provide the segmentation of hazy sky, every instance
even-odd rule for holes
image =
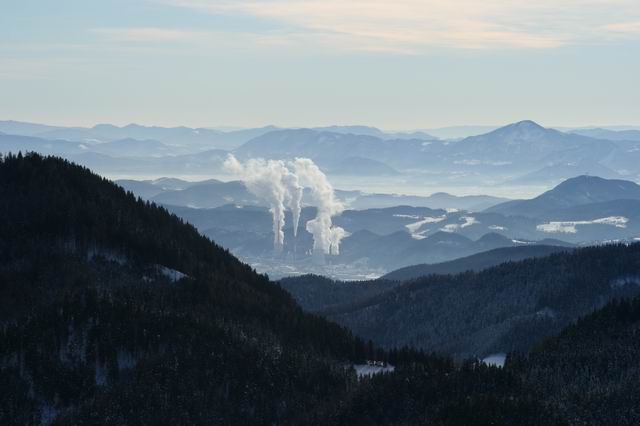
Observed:
[[[528,118],[546,125],[640,124],[640,0],[250,0],[21,0],[2,2],[0,17],[0,118],[88,126],[100,122],[204,126],[368,124],[388,129],[415,129],[461,124],[500,124]]]

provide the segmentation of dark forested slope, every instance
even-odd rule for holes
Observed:
[[[514,350],[526,350],[544,337],[554,334],[576,319],[602,306],[610,299],[631,296],[640,293],[640,244],[626,245],[609,245],[553,254],[545,257],[507,263],[478,272],[468,272],[455,275],[433,275],[417,279],[367,299],[328,308],[322,314],[348,327],[358,335],[387,347],[411,345],[430,351],[443,351],[464,358]]]
[[[542,257],[556,252],[572,250],[567,247],[539,245],[524,245],[526,246],[507,247],[503,247],[483,252],[451,261],[434,264],[422,264],[405,267],[391,272],[383,276],[382,279],[393,280],[409,280],[433,274],[453,274],[468,271],[478,271],[507,262],[521,260],[536,257]]]
[[[527,355],[513,355],[508,358],[506,368],[521,376],[531,387],[533,391],[543,393],[549,404],[573,425],[596,424],[640,425],[640,364],[638,360],[640,353],[640,297],[632,300],[617,300],[566,329],[558,336],[547,340]]]
[[[323,424],[406,423],[460,424],[461,415],[474,413],[477,424],[535,424],[549,415],[513,374],[486,367],[459,369],[447,357],[431,356],[409,349],[385,352],[352,336],[342,328],[319,317],[305,314],[284,290],[239,261],[166,210],[136,198],[110,182],[63,160],[32,155],[5,156],[0,162],[0,424]],[[350,365],[377,358],[395,364],[396,373],[359,381]]]
[[[0,285],[1,354],[3,378],[13,377],[13,396],[23,395],[35,409],[30,416],[68,416],[73,419],[110,418],[116,423],[135,421],[156,422],[225,422],[235,418],[259,422],[295,416],[301,408],[319,405],[351,378],[342,364],[364,358],[364,344],[327,321],[305,314],[285,292],[161,208],[142,202],[109,182],[65,161],[31,155],[5,158],[0,166]]]
[[[322,276],[310,274],[300,276],[283,278],[279,282],[280,286],[289,292],[300,305],[304,309],[311,312],[324,310],[330,307],[352,303],[356,301],[366,299],[391,289],[401,284],[400,282],[389,280],[344,281],[334,280]]]

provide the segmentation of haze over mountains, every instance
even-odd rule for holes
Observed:
[[[214,176],[223,173],[222,164],[228,151],[242,159],[256,157],[282,159],[301,157],[312,158],[328,175],[375,176],[395,177],[416,185],[427,180],[431,185],[456,186],[482,183],[491,186],[508,183],[532,185],[550,185],[580,174],[591,174],[609,178],[637,179],[640,174],[640,140],[637,130],[580,129],[565,132],[544,128],[531,121],[522,121],[480,134],[457,139],[436,138],[427,132],[385,132],[368,126],[332,126],[309,129],[283,129],[270,126],[260,128],[228,131],[205,129],[147,127],[133,124],[122,127],[104,124],[88,128],[69,128],[5,121],[0,123],[0,149],[4,151],[29,150],[65,156],[107,175],[163,176],[168,175],[199,176]],[[489,129],[477,128],[478,133]]]
[[[202,208],[213,208],[222,206],[227,204],[269,206],[265,201],[250,193],[241,181],[223,181],[212,179],[201,181],[189,181],[173,178],[160,178],[153,180],[145,180],[141,181],[129,179],[115,180],[118,184],[144,198],[164,204]],[[348,207],[357,210],[372,208],[394,207],[400,205],[405,205],[419,207],[461,209],[472,211],[479,211],[509,200],[505,198],[479,195],[469,196],[456,196],[442,192],[433,194],[429,196],[419,196],[395,194],[368,193],[355,190],[347,191],[337,189],[335,193],[338,199]],[[303,199],[308,200],[310,194],[306,191]]]
[[[640,176],[640,147],[633,130],[578,129],[567,132],[544,128],[531,121],[522,121],[480,134],[456,140],[437,139],[425,132],[388,133],[368,126],[333,126],[310,129],[281,129],[270,126],[264,128],[226,131],[202,129],[99,125],[89,128],[67,128],[15,122],[0,122],[0,148],[4,151],[31,151],[61,155],[108,175],[214,176],[218,178],[194,181],[182,179],[120,180],[120,184],[137,195],[166,206],[195,224],[200,230],[261,270],[277,277],[306,272],[322,273],[348,279],[381,275],[398,268],[418,264],[442,262],[496,248],[532,244],[570,245],[612,240],[632,240],[639,237],[640,188],[632,181]],[[315,161],[329,177],[365,190],[336,190],[336,197],[348,209],[334,221],[348,232],[341,254],[322,263],[309,258],[311,240],[305,229],[293,240],[290,228],[285,227],[285,262],[271,253],[268,203],[251,193],[242,182],[225,179],[223,164],[230,152],[240,159],[261,158],[284,160],[305,157]],[[382,193],[373,188],[366,190],[367,178],[390,181],[397,188],[421,186],[454,188],[463,185],[484,185],[488,191],[500,186],[547,185],[551,182],[565,182],[532,200],[516,201],[485,195],[456,196],[439,192],[411,195]],[[313,217],[313,208],[303,209],[303,221]],[[302,204],[311,206],[310,193],[305,191]],[[581,175],[593,171],[602,178]]]
[[[89,128],[68,128],[16,122],[0,122],[0,151],[31,151],[60,155],[110,176],[154,176],[154,179],[120,180],[122,186],[145,199],[167,206],[252,265],[277,277],[312,271],[342,278],[359,278],[381,275],[398,268],[418,264],[442,262],[496,248],[537,244],[564,246],[612,240],[631,240],[640,237],[638,186],[632,182],[640,177],[640,143],[632,130],[577,129],[565,132],[545,128],[531,121],[524,121],[460,139],[439,139],[426,132],[385,132],[368,126],[333,126],[305,129],[260,128],[227,131],[203,129],[99,125]],[[341,255],[319,262],[309,256],[311,240],[305,229],[293,240],[291,227],[285,226],[285,259],[273,256],[269,242],[272,236],[267,202],[248,191],[244,184],[225,174],[223,164],[230,152],[243,160],[260,157],[286,161],[301,157],[310,158],[333,180],[339,181],[344,190],[336,189],[336,197],[347,208],[334,222],[348,232]],[[436,191],[422,191],[422,195],[406,195],[392,189],[424,187],[450,189],[481,186],[489,193],[504,187],[548,188],[553,182],[562,184],[532,200],[518,201],[487,195],[456,196]],[[308,190],[303,196],[303,222],[315,215]],[[388,181],[392,191],[382,192],[368,182]],[[175,177],[209,176],[206,180],[179,179]],[[594,173],[601,178],[584,175]]]
[[[610,180],[589,176],[580,176],[569,180],[531,200],[504,201],[487,197],[455,197],[436,194],[430,197],[400,197],[362,194],[358,192],[336,192],[347,208],[333,223],[349,232],[343,240],[340,254],[319,262],[310,256],[312,240],[303,228],[295,239],[291,227],[285,224],[284,250],[281,256],[273,256],[271,214],[263,201],[249,193],[241,182],[206,181],[197,183],[172,180],[146,181],[118,181],[127,189],[146,198],[162,204],[259,269],[275,277],[310,272],[349,279],[380,275],[402,267],[418,264],[443,262],[502,247],[531,247],[537,245],[549,245],[563,247],[598,243],[604,241],[633,241],[640,238],[640,186],[630,181]],[[301,223],[314,218],[315,212],[308,194],[304,193]],[[383,204],[422,202],[433,207],[417,207],[406,205],[368,208],[372,201]],[[489,208],[473,211],[470,206],[483,202]],[[470,210],[451,208],[455,204],[466,204]],[[291,220],[288,211],[286,224]]]

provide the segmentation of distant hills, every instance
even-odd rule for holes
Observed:
[[[273,126],[254,129],[239,130],[226,132],[204,128],[175,127],[171,128],[155,126],[147,126],[132,124],[120,127],[109,124],[99,124],[92,127],[66,127],[48,126],[11,121],[0,121],[0,132],[21,135],[35,136],[46,139],[61,139],[80,142],[108,142],[125,139],[152,140],[171,145],[196,147],[202,150],[214,148],[223,149],[232,149],[252,138],[275,129]]]
[[[518,240],[490,230],[486,225],[475,225],[478,229],[468,233],[476,236],[471,238],[444,226],[465,224],[460,219],[464,212],[451,213],[423,208],[397,207],[388,209],[348,210],[341,216],[335,218],[335,223],[348,231],[350,235],[343,240],[340,255],[328,257],[329,267],[334,264],[357,265],[360,270],[375,269],[384,272],[415,264],[442,262],[501,247],[515,247],[536,244],[531,240]],[[246,206],[241,208],[230,205],[209,209],[167,206],[171,211],[193,224],[202,232],[220,243],[242,258],[264,263],[271,258],[276,265],[289,264],[295,269],[309,270],[310,265],[304,262],[313,260],[309,255],[312,247],[312,237],[302,228],[295,239],[290,226],[291,220],[288,211],[285,229],[285,251],[282,257],[274,257],[272,249],[271,216],[265,207]],[[439,223],[431,223],[437,227],[422,235],[410,233],[407,227],[420,220],[413,217],[417,212],[428,218],[449,215]],[[567,246],[565,242],[549,238],[549,234],[539,233],[543,244]],[[301,224],[315,217],[314,208],[303,208]],[[279,277],[283,273],[264,270]],[[535,222],[529,227],[535,229]]]
[[[401,194],[360,193],[357,197],[348,197],[347,204],[350,208],[362,210],[360,209],[382,208],[400,206],[427,207],[433,209],[454,209],[471,211],[475,212],[484,210],[490,207],[508,201],[505,198],[482,195],[458,196],[442,192],[438,192],[428,196],[405,195]]]
[[[413,139],[394,139],[374,137],[372,131],[359,135],[333,132],[323,129],[283,129],[265,134],[248,142],[234,151],[240,157],[292,158],[298,156],[310,157],[328,170],[350,155],[381,162],[405,174],[413,174],[431,170],[436,171],[442,175],[469,174],[485,180],[489,177],[527,184],[557,182],[576,175],[585,173],[600,174],[606,177],[640,176],[640,166],[632,166],[627,157],[639,159],[640,143],[617,138],[611,140],[601,137],[591,137],[576,133],[568,133],[542,127],[534,122],[525,120],[496,129],[487,133],[450,141],[427,139],[422,135]]]
[[[377,128],[368,126],[335,126],[319,127],[314,128],[314,130],[325,132],[338,133],[343,134],[364,135],[377,137],[383,139],[411,139],[432,140],[437,138],[423,131],[403,132],[385,132]]]
[[[153,180],[137,180],[125,179],[117,180],[116,183],[133,192],[142,198],[176,206],[190,206],[200,208],[212,208],[230,204],[267,206],[266,202],[254,196],[245,189],[241,188],[242,184],[235,181],[224,182],[214,179],[210,179],[203,181],[189,181],[173,178],[160,178]],[[428,207],[432,209],[457,209],[473,211],[480,211],[508,200],[505,198],[480,195],[468,196],[456,196],[442,192],[427,196],[418,196],[395,194],[368,193],[360,191],[353,191],[336,190],[336,195],[347,208],[360,210],[374,208],[395,207],[401,205],[420,207]],[[309,194],[305,193],[304,201],[311,202],[308,198]],[[175,183],[167,186],[167,182]],[[197,189],[190,190],[195,185]]]
[[[357,265],[358,270],[381,274],[412,265],[441,263],[499,248],[518,247],[525,248],[542,245],[563,247],[598,243],[604,241],[634,241],[640,238],[640,186],[630,181],[610,180],[588,176],[577,176],[532,199],[505,202],[489,197],[454,197],[447,194],[435,194],[429,197],[396,196],[388,194],[363,194],[356,191],[336,192],[348,208],[341,215],[334,218],[334,223],[350,233],[343,241],[340,255],[329,258],[330,264]],[[262,270],[280,277],[287,274],[286,270],[273,271],[283,262],[260,262],[273,257],[270,214],[263,202],[248,192],[241,182],[222,182],[214,180],[198,182],[172,181],[173,185],[161,184],[167,180],[145,182],[119,181],[123,186],[137,194],[164,205],[243,258],[261,265]],[[302,272],[330,273],[331,268],[317,269],[308,256],[312,242],[309,234],[302,228],[297,238],[293,238],[288,211],[285,232],[285,254],[292,257],[282,261],[293,264],[290,274]],[[490,205],[489,209],[473,211],[448,207],[454,205],[472,208],[483,203]],[[302,224],[314,217],[314,208],[303,208]],[[404,202],[425,205],[437,204],[438,208],[397,205]],[[393,206],[387,207],[363,208],[374,205]]]
[[[382,139],[368,135],[360,135],[337,133],[307,129],[284,129],[269,133],[253,139],[235,150],[234,154],[242,158],[251,158],[292,159],[296,157],[305,157],[313,160],[322,167],[330,169],[350,157],[366,158],[380,162],[395,168],[405,168],[411,165],[416,165],[419,158],[415,158],[415,153],[423,147],[423,139]]]
[[[441,263],[409,266],[392,272],[374,280],[342,281],[311,274],[293,277],[286,277],[279,280],[279,284],[290,293],[304,309],[314,312],[327,311],[362,302],[374,296],[402,286],[404,281],[413,280],[431,275],[448,275],[471,271],[479,271],[508,262],[514,262],[531,258],[547,256],[554,253],[573,250],[569,247],[537,245],[525,246],[507,247],[490,250],[473,255]]]
[[[353,156],[355,157],[348,157],[341,161],[331,165],[325,168],[325,172],[329,174],[338,175],[363,176],[374,176],[378,177],[383,176],[395,176],[400,175],[400,172],[382,162],[367,158]]]
[[[634,130],[579,129],[566,132],[545,128],[534,122],[527,120],[497,128],[475,128],[471,136],[442,139],[423,131],[411,132],[386,132],[369,126],[332,126],[299,129],[267,127],[225,131],[202,128],[145,126],[134,124],[121,127],[103,123],[92,127],[60,127],[0,120],[0,132],[4,133],[0,146],[2,152],[25,150],[62,155],[107,175],[215,175],[223,172],[221,159],[230,151],[240,158],[258,157],[284,159],[307,157],[312,159],[331,175],[360,177],[383,176],[418,185],[422,182],[430,182],[431,186],[522,185],[550,185],[580,174],[589,174],[609,178],[640,179],[640,143]]]
[[[595,176],[580,176],[566,180],[551,190],[529,200],[513,200],[489,208],[485,211],[510,215],[518,215],[532,217],[538,217],[556,210],[610,201],[627,199],[632,200],[640,200],[640,185],[633,182],[622,180],[610,180]]]
[[[404,281],[414,279],[425,276],[437,274],[441,275],[461,273],[467,271],[478,271],[507,262],[514,262],[529,258],[539,257],[543,257],[553,253],[571,250],[569,247],[537,245],[529,245],[525,246],[505,247],[490,250],[466,257],[461,258],[446,262],[434,264],[415,265],[399,269],[391,272],[380,278],[383,280],[395,280]]]
[[[640,141],[640,130],[614,130],[598,128],[588,129],[572,130],[571,133],[573,133],[595,138],[602,139],[612,140],[617,141]]]
[[[499,127],[498,126],[464,125],[462,126],[451,126],[438,128],[426,129],[425,132],[441,139],[452,139],[450,140],[460,139],[471,136],[488,133]]]

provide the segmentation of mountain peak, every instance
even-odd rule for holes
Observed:
[[[636,186],[635,182],[616,179],[608,179],[593,175],[584,174],[567,179],[556,186],[554,189],[565,187],[571,187],[581,185],[600,185],[612,187],[617,186],[620,184],[631,186]]]
[[[566,180],[550,190],[530,200],[513,201],[501,204],[491,208],[487,211],[502,213],[509,215],[538,216],[554,210],[568,208],[590,204],[608,202],[618,200],[640,200],[640,186],[631,181],[611,179],[605,179],[600,177],[587,175],[582,175]]]
[[[497,130],[497,131],[504,130],[520,132],[535,132],[546,131],[547,129],[535,122],[531,120],[524,120],[518,122],[507,125]]]
[[[558,187],[571,184],[587,182],[605,182],[611,180],[603,178],[602,177],[585,174],[567,179],[559,184]]]
[[[508,140],[520,140],[539,139],[547,136],[555,131],[546,128],[531,120],[525,120],[506,125],[483,135],[473,136],[468,137],[467,140],[490,139],[494,139],[496,138]]]
[[[545,128],[532,120],[523,120],[512,124],[514,126],[522,128]]]

